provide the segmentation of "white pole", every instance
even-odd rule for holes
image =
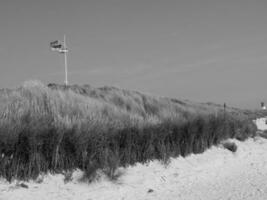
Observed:
[[[68,68],[67,63],[67,52],[66,41],[66,37],[64,34],[64,55],[65,69],[65,84],[67,87],[68,83],[68,71],[67,66]]]

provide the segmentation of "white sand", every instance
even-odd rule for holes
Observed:
[[[256,123],[258,129],[261,130],[267,130],[267,126],[266,121],[267,123],[267,118],[261,118],[254,121],[254,123]]]
[[[267,199],[267,140],[258,136],[256,138],[241,142],[234,140],[238,147],[237,153],[233,153],[220,147],[213,147],[202,154],[192,155],[186,158],[180,158],[172,159],[169,165],[165,166],[157,161],[153,161],[146,165],[139,164],[125,169],[120,169],[124,174],[115,182],[111,182],[107,178],[103,177],[97,182],[89,184],[77,181],[82,174],[79,170],[74,173],[73,181],[65,184],[63,175],[49,175],[45,176],[44,181],[40,184],[33,182],[26,183],[29,187],[28,189],[16,186],[15,182],[9,184],[3,180],[0,180],[0,200],[33,200],[37,199],[44,200],[91,200],[96,200],[100,199],[115,200],[156,199],[169,200],[196,200],[200,199],[207,200],[227,199],[240,200],[262,200]],[[259,120],[256,122],[260,129],[264,128]]]

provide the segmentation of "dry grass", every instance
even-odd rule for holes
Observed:
[[[54,85],[52,84],[48,87],[39,82],[27,82],[20,88],[13,90],[0,90],[0,156],[0,176],[10,179],[15,178],[36,178],[41,172],[60,172],[79,168],[87,172],[88,176],[94,175],[97,170],[101,170],[112,178],[119,166],[125,166],[139,162],[146,162],[153,159],[159,159],[165,162],[172,156],[185,156],[191,153],[200,153],[210,146],[228,138],[237,138],[244,139],[255,134],[256,127],[242,111],[229,107],[225,116],[221,106],[210,104],[198,104],[187,101],[181,101],[173,99],[154,97],[134,92],[107,87],[99,88],[73,86],[69,87]]]

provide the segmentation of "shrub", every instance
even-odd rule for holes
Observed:
[[[234,142],[230,142],[228,141],[229,142],[224,142],[223,145],[224,148],[230,150],[228,151],[236,152],[237,150],[237,146]]]

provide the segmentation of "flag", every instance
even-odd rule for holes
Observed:
[[[60,53],[67,53],[68,51],[69,50],[65,47],[64,46],[61,41],[55,40],[57,41],[50,42],[50,47],[52,51],[58,51]]]

